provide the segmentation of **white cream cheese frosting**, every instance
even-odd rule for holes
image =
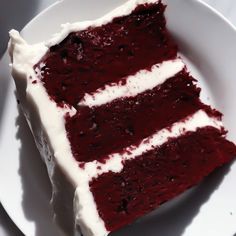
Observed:
[[[185,66],[182,60],[179,57],[178,59],[165,61],[161,63],[153,65],[150,70],[151,71],[145,70],[141,70],[134,75],[129,76],[125,79],[125,83],[126,84],[122,85],[123,80],[119,83],[114,83],[109,85],[105,85],[105,89],[97,89],[94,93],[90,94],[86,94],[79,103],[78,105],[91,107],[95,106],[99,106],[114,101],[112,100],[128,97],[134,97],[139,94],[152,89],[159,85],[163,84],[166,80],[172,77],[182,70],[183,70]]]
[[[69,106],[59,107],[48,95],[45,88],[40,80],[40,74],[32,68],[43,57],[50,47],[60,42],[71,32],[83,30],[91,26],[100,26],[109,22],[116,17],[130,14],[135,7],[139,4],[155,2],[157,0],[131,0],[98,20],[63,25],[62,31],[51,39],[45,42],[33,45],[29,45],[23,40],[18,32],[13,30],[10,33],[9,51],[12,61],[12,74],[15,80],[18,94],[24,112],[35,138],[36,142],[41,143],[38,147],[48,168],[53,187],[54,183],[53,175],[55,166],[60,168],[74,188],[74,226],[79,226],[84,236],[104,236],[109,234],[106,228],[104,222],[99,215],[97,209],[93,196],[89,188],[89,182],[100,175],[109,171],[120,172],[123,167],[123,161],[131,159],[166,142],[169,138],[178,137],[189,131],[195,131],[200,127],[211,126],[221,130],[222,124],[219,120],[209,117],[204,111],[200,110],[186,120],[174,123],[170,129],[165,129],[158,131],[151,136],[144,139],[137,148],[131,146],[126,148],[127,152],[111,154],[105,163],[94,161],[86,163],[82,169],[73,156],[65,127],[65,114],[72,116],[76,113],[75,109]],[[172,61],[167,61],[159,65],[154,65],[151,72],[141,71],[130,79],[125,87],[114,85],[105,88],[105,90],[98,90],[97,93],[92,95],[86,94],[80,105],[93,106],[98,106],[119,98],[127,96],[135,96],[140,93],[159,85],[169,78],[173,76],[184,68],[184,64],[180,58]],[[149,75],[150,83],[144,84],[143,78]],[[159,81],[154,81],[154,76],[159,76]],[[31,83],[34,79],[38,83]],[[45,151],[47,148],[51,152]]]

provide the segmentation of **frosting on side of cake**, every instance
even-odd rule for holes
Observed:
[[[130,146],[124,149],[123,153],[115,153],[108,156],[105,162],[93,161],[85,163],[76,161],[72,153],[65,126],[65,116],[71,117],[76,114],[76,109],[70,104],[63,104],[63,106],[58,106],[49,96],[40,78],[40,71],[34,70],[34,65],[40,61],[50,47],[61,42],[69,33],[86,29],[91,26],[94,27],[100,26],[109,22],[116,17],[130,14],[138,4],[153,3],[157,0],[130,0],[120,7],[98,20],[71,24],[65,24],[61,33],[54,36],[51,40],[35,45],[28,45],[21,37],[17,31],[10,31],[11,40],[9,46],[9,50],[12,60],[12,73],[15,80],[25,114],[31,127],[33,133],[41,133],[40,129],[45,130],[45,137],[46,141],[52,149],[53,155],[51,162],[53,162],[52,166],[57,165],[63,171],[75,188],[74,200],[75,226],[79,225],[83,233],[87,236],[105,236],[109,233],[105,226],[104,222],[98,213],[95,201],[89,186],[91,180],[101,175],[110,171],[117,173],[122,170],[124,162],[165,143],[171,138],[175,138],[185,134],[187,132],[193,132],[200,128],[211,126],[221,130],[223,126],[220,120],[214,117],[209,116],[205,111],[199,110],[192,115],[175,123],[170,127],[162,129],[150,136],[142,140],[138,146]],[[93,107],[108,103],[115,99],[130,96],[134,96],[147,90],[153,88],[166,81],[168,78],[173,76],[184,68],[184,63],[179,59],[166,61],[161,64],[153,66],[151,71],[144,70],[139,72],[135,75],[128,78],[126,85],[118,84],[113,84],[106,86],[104,90],[99,89],[93,94],[86,94],[79,105]],[[41,124],[36,124],[27,114],[31,112],[29,104],[34,104]],[[154,76],[159,76],[159,80],[153,80]],[[149,84],[142,79],[150,79]],[[50,176],[52,181],[53,169]]]
[[[23,109],[30,126],[36,128],[31,130],[34,134],[41,133],[42,127],[46,133],[46,142],[52,147],[53,155],[50,165],[54,166],[58,165],[62,170],[75,188],[79,188],[83,195],[83,197],[76,197],[77,191],[75,191],[75,200],[74,206],[89,206],[92,210],[92,214],[81,214],[78,208],[75,209],[75,220],[78,220],[75,225],[79,224],[83,232],[88,232],[87,235],[99,235],[103,236],[109,233],[106,229],[103,221],[99,216],[96,210],[96,205],[93,199],[92,193],[89,190],[86,174],[81,169],[76,161],[73,157],[65,128],[65,114],[70,114],[71,116],[74,112],[73,108],[64,107],[62,108],[58,107],[56,103],[50,99],[43,85],[39,80],[36,84],[31,82],[37,80],[37,76],[32,66],[36,63],[34,56],[36,50],[41,51],[42,45],[34,47],[27,44],[16,31],[10,31],[11,41],[9,47],[10,54],[13,59],[12,64],[12,74],[15,79]],[[30,103],[32,103],[36,106],[39,118],[40,124],[32,125],[36,122],[33,120],[29,120],[27,113],[31,112],[28,108]],[[53,170],[52,168],[50,176],[53,186]],[[76,201],[77,200],[81,201],[78,204]],[[51,114],[49,116],[44,114]],[[45,156],[44,160],[48,158]],[[23,89],[26,91],[21,91]]]

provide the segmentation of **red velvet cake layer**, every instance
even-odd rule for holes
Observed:
[[[213,113],[210,108],[201,103],[199,99],[200,90],[194,83],[194,79],[184,70],[168,80],[160,86],[134,97],[123,99],[119,99],[107,104],[97,107],[81,107],[75,116],[71,117],[67,117],[66,123],[66,127],[74,156],[77,160],[86,162],[94,160],[101,160],[111,153],[120,152],[125,147],[138,144],[141,140],[151,135],[160,129],[165,128],[195,112],[200,109],[205,109],[209,113]],[[219,114],[215,113],[214,116]]]
[[[214,128],[208,128],[199,129],[196,133],[189,133],[179,138],[171,140],[155,150],[150,151],[134,159],[125,162],[123,170],[119,173],[106,173],[93,180],[90,184],[98,209],[100,216],[104,221],[108,230],[113,231],[121,227],[130,223],[139,217],[146,214],[165,202],[171,199],[196,184],[209,174],[216,168],[230,161],[236,154],[236,148],[234,144],[224,139],[224,133]]]
[[[34,68],[41,71],[40,77],[50,97],[61,107],[65,103],[74,107],[77,111],[73,117],[67,116],[65,126],[73,155],[78,162],[89,162],[96,160],[103,162],[99,167],[96,162],[77,170],[85,173],[87,177],[96,176],[96,169],[100,175],[89,183],[100,217],[104,220],[107,231],[114,231],[155,209],[160,205],[178,195],[199,182],[216,168],[230,161],[236,153],[236,146],[225,139],[225,131],[210,127],[201,128],[194,132],[188,132],[181,136],[187,130],[195,130],[184,124],[176,135],[175,130],[169,129],[177,138],[171,139],[159,147],[147,142],[153,150],[144,152],[143,145],[132,158],[122,162],[123,167],[114,159],[108,164],[113,166],[101,166],[111,153],[123,153],[125,148],[131,145],[138,146],[142,140],[149,137],[164,128],[169,128],[200,110],[204,110],[209,116],[221,119],[221,114],[202,103],[199,98],[200,90],[195,84],[195,80],[188,73],[185,68],[176,75],[171,74],[172,78],[168,78],[168,72],[176,71],[169,65],[161,73],[157,72],[155,81],[155,73],[151,74],[151,90],[145,90],[144,79],[150,78],[143,73],[137,86],[132,84],[138,95],[133,97],[124,97],[126,90],[125,86],[122,97],[105,104],[107,96],[105,92],[102,105],[90,107],[78,105],[86,93],[93,94],[95,91],[113,83],[125,85],[127,77],[145,69],[150,72],[151,67],[155,64],[177,58],[177,46],[170,36],[166,28],[166,21],[164,15],[165,6],[158,1],[157,3],[140,5],[129,15],[116,18],[104,25],[69,34],[61,43],[50,48],[46,55]],[[206,121],[200,116],[193,121],[196,127],[210,124],[221,128],[221,123],[215,120]],[[105,173],[101,172],[114,167],[122,170],[118,173],[111,172]],[[153,88],[163,74],[165,82]],[[136,76],[130,79],[140,78]]]
[[[49,52],[45,56],[35,67],[40,69],[42,73],[42,80],[50,96],[58,103],[65,102],[76,107],[78,103],[86,93],[90,93],[101,87],[112,82],[116,82],[143,69],[149,69],[154,64],[162,62],[166,60],[175,58],[177,53],[177,48],[166,29],[166,23],[164,15],[165,6],[160,3],[142,5],[138,6],[130,15],[116,18],[111,22],[100,27],[90,28],[86,30],[72,33],[58,45],[51,47]],[[44,68],[40,68],[41,63],[45,64]]]

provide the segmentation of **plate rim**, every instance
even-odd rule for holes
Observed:
[[[236,25],[235,25],[225,16],[220,12],[210,5],[203,0],[189,0],[189,2],[198,4],[200,5],[219,18],[219,20],[220,20],[225,23],[225,27],[230,27],[230,29],[234,31],[235,35],[236,33]],[[30,20],[23,28],[20,32],[23,32],[28,30],[28,28],[32,27],[37,20],[42,17],[45,13],[49,11],[56,6],[63,3],[64,2],[70,0],[56,0],[55,3],[53,3],[47,7]],[[15,221],[13,214],[11,214],[8,210],[8,208],[6,202],[3,198],[1,192],[0,193],[0,202],[5,212],[15,226],[26,236],[25,231],[23,226]],[[2,62],[8,53],[7,49],[0,59],[1,63]],[[13,77],[10,74],[9,73],[9,78]]]

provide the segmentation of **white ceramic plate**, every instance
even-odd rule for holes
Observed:
[[[4,57],[0,70],[0,182],[0,199],[8,214],[26,236],[58,236],[62,235],[56,225],[52,224],[52,215],[49,204],[51,190],[45,167],[41,161],[24,118],[18,112],[13,83],[9,74],[7,57]],[[236,30],[225,19],[212,9],[201,2],[196,0],[164,0],[168,3],[167,15],[168,25],[179,44],[181,52],[198,80],[203,90],[202,96],[204,100],[218,108],[225,114],[224,119],[226,127],[230,130],[229,135],[230,139],[236,141],[236,95],[235,91],[236,81]],[[173,201],[164,205],[160,209],[141,220],[115,234],[117,236],[159,236],[197,236],[201,235],[212,236],[233,236],[236,231],[236,190],[235,186],[236,178],[236,164],[231,164],[217,171],[197,187]],[[100,16],[121,4],[125,0],[102,0],[98,1],[92,0],[68,0],[59,2],[42,13],[27,25],[21,34],[30,42],[35,43],[49,38],[51,34],[57,32],[61,23],[93,19]]]

